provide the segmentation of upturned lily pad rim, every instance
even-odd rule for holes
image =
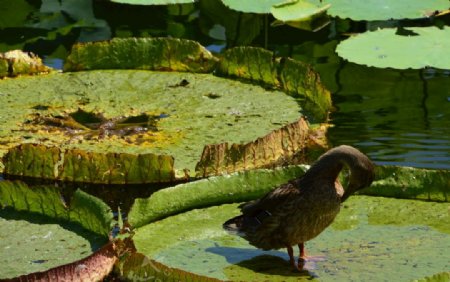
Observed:
[[[281,184],[302,176],[309,166],[305,165],[295,165],[284,167],[280,167],[273,169],[257,169],[235,173],[227,175],[215,176],[167,188],[156,192],[146,199],[136,199],[129,212],[128,219],[132,227],[138,228],[169,216],[198,208],[208,207],[220,204],[233,203],[252,200],[262,196]],[[450,177],[450,171],[446,170],[419,169],[410,167],[388,166],[376,166],[375,179],[370,187],[362,190],[358,194],[364,195],[444,202],[450,202],[450,188],[447,181]],[[345,189],[345,176],[341,173],[340,177]]]

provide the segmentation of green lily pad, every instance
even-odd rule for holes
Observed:
[[[182,4],[192,3],[196,0],[111,0],[111,2],[114,2],[123,4],[142,5],[163,5]]]
[[[253,13],[266,14],[270,13],[271,7],[276,4],[279,4],[285,2],[285,0],[248,0],[244,1],[234,0],[222,0],[222,1],[225,5],[231,9],[246,13]]]
[[[368,195],[425,200],[450,202],[450,170],[434,170],[405,167],[391,166],[377,166],[375,172],[376,178],[374,183],[369,187],[361,191],[362,194]]]
[[[256,249],[239,237],[226,233],[222,228],[223,222],[239,213],[238,204],[230,204],[191,211],[161,220],[137,229],[133,239],[138,251],[168,266],[188,270],[196,274],[225,280],[254,281],[305,281],[315,278],[326,281],[332,279],[345,280],[349,279],[388,280],[393,277],[405,281],[444,271],[450,267],[446,251],[450,246],[450,217],[448,213],[449,203],[435,203],[362,196],[354,196],[347,202],[333,224],[315,239],[306,243],[309,256],[320,256],[320,260],[311,259],[306,265],[306,270],[300,273],[293,271],[288,262],[285,250],[275,250],[267,252]],[[393,212],[400,212],[403,216],[395,221],[391,221]]]
[[[324,121],[331,105],[329,92],[322,86],[317,74],[307,65],[288,59],[278,59],[273,63],[272,54],[255,48],[229,50],[216,67],[216,59],[203,47],[196,42],[171,39],[136,39],[132,38],[76,45],[66,63],[65,70],[91,70],[87,72],[55,73],[46,76],[0,81],[0,101],[9,107],[2,108],[0,155],[7,174],[94,183],[142,183],[170,181],[191,176],[201,177],[276,164],[294,156],[306,159],[308,151],[322,150],[316,135],[324,129],[312,130],[302,115],[300,104],[305,104],[305,113]],[[181,73],[175,71],[208,72],[214,71],[223,76],[239,78],[245,82],[216,77],[209,74]],[[95,70],[112,68],[137,68],[142,70]],[[270,84],[271,91],[252,83]],[[167,70],[172,72],[144,71],[144,70]]]
[[[341,42],[337,47],[336,51],[342,57],[352,62],[382,68],[388,68],[405,69],[409,68],[418,69],[428,67],[446,69],[450,69],[450,58],[446,55],[447,51],[450,47],[450,28],[446,27],[439,29],[435,27],[416,27],[408,28],[406,32],[411,35],[399,35],[396,29],[383,29],[372,32],[367,32]]]
[[[188,271],[195,275],[225,280],[256,280],[285,281],[302,279],[302,275],[292,271],[288,262],[286,253],[278,251],[264,252],[255,249],[242,239],[229,235],[222,230],[222,222],[240,213],[236,203],[204,209],[197,209],[219,204],[246,201],[260,197],[280,184],[302,175],[308,167],[302,166],[292,166],[273,170],[255,170],[236,173],[231,175],[214,177],[172,187],[156,192],[148,199],[137,199],[132,207],[128,218],[136,233],[133,239],[138,251],[147,257],[147,261],[155,260],[177,271]],[[444,249],[432,247],[450,244],[450,216],[447,212],[449,199],[446,195],[450,193],[448,182],[450,172],[443,170],[431,170],[386,166],[378,166],[376,170],[376,177],[371,187],[360,192],[367,194],[442,201],[448,201],[444,203],[392,199],[379,197],[355,196],[346,204],[332,226],[316,239],[308,243],[309,253],[330,256],[326,261],[309,264],[307,273],[302,273],[305,279],[316,277],[327,279],[342,274],[340,268],[336,270],[336,265],[348,269],[365,269],[358,264],[375,263],[369,274],[373,279],[378,280],[393,274],[399,268],[406,279],[417,279],[446,269],[448,263]],[[377,271],[390,257],[389,247],[393,250],[392,254],[400,261],[409,258],[412,247],[402,245],[413,230],[419,238],[426,238],[421,252],[433,267],[419,267],[419,271],[413,275],[411,269],[416,267],[414,262],[401,266],[391,266],[388,274]],[[335,241],[340,238],[338,242],[343,247],[330,247],[330,242]],[[397,215],[394,220],[391,215],[394,209]],[[374,255],[369,254],[372,248],[376,248]],[[126,271],[135,274],[132,267]],[[355,270],[355,277],[362,274]],[[345,183],[345,173],[341,175]],[[432,250],[423,254],[423,250]]]
[[[449,1],[445,0],[429,0],[425,1],[419,0],[390,0],[381,2],[377,0],[360,1],[344,0],[324,0],[324,3],[331,4],[331,8],[327,12],[332,16],[343,18],[349,18],[353,20],[360,20],[371,21],[397,19],[407,19],[426,18],[432,16],[438,11],[448,10],[450,8]]]
[[[8,252],[9,256],[1,256],[0,271],[0,279],[10,278],[27,275],[32,279],[39,277],[51,277],[57,273],[60,278],[62,273],[68,277],[76,278],[77,261],[85,262],[87,266],[83,273],[100,279],[109,273],[115,260],[114,256],[106,255],[111,252],[110,245],[101,246],[108,242],[108,235],[112,229],[113,214],[107,205],[100,200],[79,190],[75,192],[68,206],[62,199],[58,187],[42,186],[31,188],[20,181],[10,181],[2,180],[0,184],[0,201],[1,205],[0,214],[0,248]]]
[[[320,13],[324,13],[330,6],[330,4],[324,5],[318,2],[314,1],[298,1],[294,2],[288,2],[276,5],[271,8],[271,12],[276,19],[281,20],[286,22],[290,21],[294,21],[303,20],[311,17],[315,15]]]

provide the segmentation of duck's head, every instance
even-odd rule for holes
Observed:
[[[354,155],[353,158],[354,161],[350,164],[350,172],[349,181],[344,193],[340,201],[343,202],[351,195],[357,191],[366,187],[370,186],[373,181],[375,177],[374,170],[375,166],[369,158],[363,154],[358,151],[360,153]]]

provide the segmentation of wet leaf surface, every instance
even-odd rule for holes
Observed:
[[[448,203],[432,203],[376,197],[353,196],[344,206],[333,225],[316,238],[306,244],[308,253],[311,257],[306,264],[306,270],[299,273],[291,270],[286,252],[282,250],[266,252],[256,249],[239,237],[231,235],[222,230],[222,222],[240,213],[236,204],[219,206],[198,210],[194,210],[153,223],[139,229],[134,238],[137,250],[169,266],[188,270],[201,275],[227,280],[253,281],[258,280],[283,281],[304,281],[315,278],[326,281],[332,279],[353,279],[388,280],[395,276],[397,281],[408,281],[446,270],[450,267],[446,250],[450,247],[450,217],[447,211],[450,207]],[[392,222],[392,213],[404,214]]]

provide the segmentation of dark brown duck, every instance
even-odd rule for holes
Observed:
[[[287,248],[291,264],[296,268],[302,269],[305,257],[304,242],[312,239],[318,235],[333,222],[340,209],[340,205],[354,192],[370,185],[374,178],[374,166],[367,156],[351,146],[343,145],[332,149],[321,156],[301,178],[295,179],[278,187],[261,198],[241,205],[242,215],[233,218],[224,223],[224,228],[229,231],[236,232],[254,246],[265,250]],[[337,177],[344,166],[348,166],[350,173],[348,185],[344,190]],[[298,245],[300,250],[298,266],[295,262],[292,246]]]

